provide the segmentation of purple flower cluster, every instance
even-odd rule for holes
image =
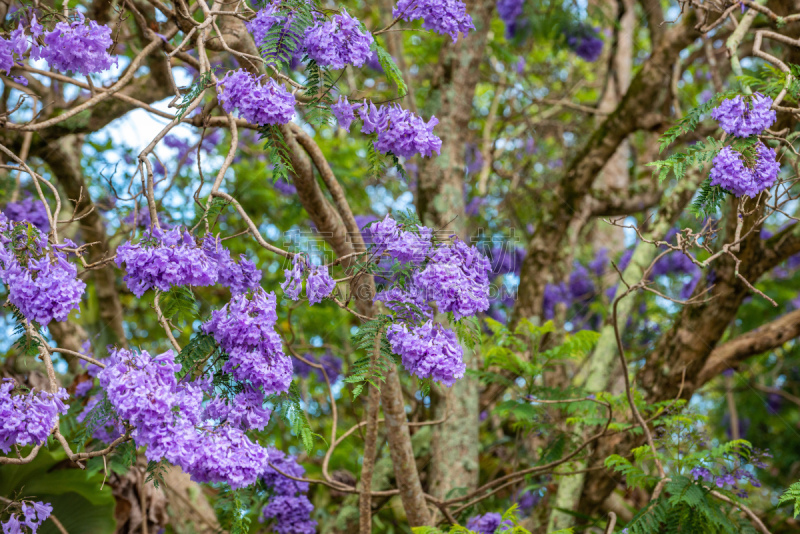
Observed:
[[[17,29],[12,31],[9,39],[0,38],[0,71],[4,71],[8,77],[10,70],[15,64],[15,54],[17,57],[16,62],[20,61],[28,46],[21,24]]]
[[[309,305],[313,305],[322,301],[331,294],[336,285],[329,273],[327,266],[310,266],[306,287]]]
[[[593,62],[597,60],[602,52],[604,42],[599,36],[596,30],[590,26],[582,25],[567,36],[567,46],[577,55],[586,61]]]
[[[262,511],[261,522],[270,520],[274,522],[273,530],[279,534],[315,534],[317,522],[310,517],[314,508],[307,496],[308,488],[308,483],[296,481],[286,477],[282,473],[301,479],[305,473],[304,468],[297,462],[295,458],[273,448],[269,448],[270,463],[278,470],[268,466],[261,478],[272,495],[269,501]]]
[[[368,134],[377,133],[377,138],[374,144],[375,148],[384,153],[391,152],[396,155],[408,158],[418,154],[424,157],[431,157],[434,153],[439,154],[441,149],[441,139],[433,133],[433,129],[439,122],[434,115],[426,124],[422,118],[396,104],[377,107],[371,102],[365,102],[358,110],[363,123],[362,133]]]
[[[241,68],[234,71],[230,71],[216,83],[219,94],[219,100],[225,112],[230,113],[235,109],[239,110],[240,116],[252,124],[262,125],[269,124],[285,124],[291,121],[295,113],[295,108],[296,101],[294,95],[286,91],[283,86],[269,77],[264,84],[260,83],[264,76],[257,77]]]
[[[303,274],[305,270],[305,263],[301,255],[294,255],[292,269],[284,270],[285,280],[281,285],[281,287],[287,297],[295,301],[299,300],[302,290]]]
[[[205,407],[205,417],[225,423],[243,431],[252,430],[263,430],[269,422],[271,414],[271,410],[263,406],[264,395],[251,386],[247,386],[237,394],[230,403],[219,397],[214,398]]]
[[[413,277],[414,283],[429,299],[435,301],[441,313],[452,312],[456,319],[474,315],[489,308],[489,282],[488,275],[491,271],[491,265],[488,259],[475,248],[469,246],[457,238],[452,245],[440,247],[433,254],[430,262],[423,271]]]
[[[201,327],[205,333],[212,335],[229,357],[223,368],[224,372],[229,372],[238,380],[244,382],[249,381],[253,386],[263,388],[263,392],[268,395],[287,391],[291,382],[292,362],[283,352],[281,340],[274,328],[277,319],[275,294],[260,290],[251,295],[235,295],[229,303],[219,310],[213,311],[211,319]]]
[[[304,258],[298,254],[293,259],[293,267],[284,271],[286,280],[280,285],[287,297],[295,301],[299,300],[302,289],[303,274],[308,269],[308,276],[306,286],[306,291],[310,306],[320,302],[330,295],[335,287],[336,283],[330,275],[327,266],[314,266],[306,267]]]
[[[472,19],[466,11],[466,5],[461,0],[399,0],[393,11],[393,16],[407,21],[421,19],[423,20],[422,28],[444,35],[450,35],[453,41],[457,41],[459,32],[466,36],[469,31],[475,29]]]
[[[470,517],[467,523],[466,528],[479,534],[494,534],[497,532],[502,532],[513,528],[513,524],[510,520],[502,521],[502,515],[498,513],[485,513],[487,514]]]
[[[333,383],[337,380],[341,373],[342,367],[342,361],[329,351],[327,351],[317,359],[313,354],[307,353],[302,356],[307,360],[320,365],[324,368],[330,382]],[[292,358],[294,374],[306,378],[313,373],[317,376],[320,382],[324,382],[324,376],[321,370],[297,359]]]
[[[751,471],[741,468],[736,468],[732,470],[725,468],[721,468],[717,474],[713,474],[711,470],[703,466],[696,466],[690,470],[693,480],[703,479],[709,482],[713,481],[717,487],[735,491],[740,498],[747,498],[747,491],[738,487],[739,484],[748,483],[754,488],[758,488],[762,486],[761,482],[757,478]]]
[[[43,202],[30,196],[27,196],[19,202],[9,202],[6,206],[3,212],[10,221],[23,222],[28,222],[40,230],[45,233],[49,232],[50,226],[45,206]]]
[[[381,291],[375,296],[375,300],[384,302],[387,308],[393,311],[397,321],[387,329],[387,338],[394,352],[400,355],[404,366],[412,373],[421,378],[429,378],[450,386],[463,375],[465,368],[462,358],[462,350],[454,332],[433,321],[434,311],[430,303],[434,302],[439,313],[452,312],[456,321],[489,309],[489,274],[491,267],[489,260],[476,249],[457,239],[452,244],[435,246],[431,229],[419,225],[414,232],[404,229],[388,216],[369,227],[371,250],[374,256],[386,255],[416,267],[400,285]]]
[[[499,18],[506,24],[506,33],[508,37],[513,37],[516,27],[516,22],[519,17],[522,16],[523,10],[524,0],[497,0],[497,10]]]
[[[267,450],[249,439],[242,430],[243,420],[229,424],[213,424],[213,418],[219,414],[219,405],[214,403],[212,412],[203,413],[203,391],[209,389],[209,383],[179,383],[175,375],[182,367],[174,361],[175,355],[171,350],[153,358],[145,351],[138,353],[120,349],[111,351],[107,367],[98,374],[98,379],[116,413],[133,427],[131,435],[138,446],[147,446],[146,456],[151,462],[164,459],[180,467],[199,482],[226,482],[235,488],[246,486],[254,483],[267,466],[268,458]],[[256,414],[256,424],[260,426],[262,414]],[[236,399],[242,401],[253,401],[249,399]]]
[[[410,373],[422,378],[430,378],[448,387],[452,386],[458,378],[463,377],[466,367],[463,361],[463,351],[454,332],[428,320],[422,326],[409,328],[406,324],[398,323],[392,324],[387,330],[387,337],[394,352],[400,355],[403,364]]]
[[[210,235],[206,235],[203,241],[203,253],[217,265],[218,283],[230,288],[232,294],[236,295],[259,288],[262,275],[261,271],[257,268],[254,262],[247,260],[245,256],[241,255],[238,263],[233,261],[229,250],[221,245],[221,240]]]
[[[329,20],[323,23],[318,23],[308,28],[305,37],[306,54],[321,66],[337,69],[342,69],[347,65],[362,66],[370,55],[370,48],[374,41],[371,33],[361,31],[359,21],[350,15],[343,9],[341,13],[334,16]]]
[[[349,132],[357,110],[363,123],[361,130],[364,134],[378,134],[373,146],[378,150],[385,153],[390,152],[397,156],[409,158],[417,154],[428,157],[441,152],[441,140],[432,132],[439,120],[434,116],[426,123],[422,118],[396,104],[388,106],[376,106],[371,102],[367,102],[351,104],[346,97],[340,96],[339,101],[330,107],[341,128]]]
[[[738,152],[729,146],[725,147],[715,156],[710,174],[711,185],[719,186],[738,197],[745,195],[754,198],[763,191],[771,187],[776,181],[780,166],[776,159],[776,152],[760,142],[756,146],[754,162],[746,166],[743,156]]]
[[[293,50],[292,61],[298,63],[305,53],[304,46],[304,36],[301,25],[295,25],[296,12],[288,4],[284,4],[279,0],[272,0],[262,9],[257,12],[255,17],[245,26],[253,34],[256,45],[264,52],[268,48],[265,44],[265,40],[276,23],[281,26],[280,32],[275,36],[280,50],[274,51],[270,50],[268,54],[262,54],[269,64],[274,64],[277,58],[284,56],[283,52]],[[316,19],[316,13],[312,11],[312,16]]]
[[[24,446],[32,444],[40,444],[44,442],[57,424],[59,414],[66,414],[68,407],[64,402],[68,397],[66,390],[62,388],[56,393],[41,391],[37,392],[31,391],[26,394],[11,395],[15,387],[15,382],[10,379],[3,379],[0,383],[0,448],[4,453],[8,453],[14,445]]]
[[[351,124],[355,119],[355,111],[363,105],[359,103],[353,104],[349,102],[346,96],[340,96],[339,100],[335,104],[331,105],[331,110],[338,122],[339,126],[349,133]]]
[[[180,229],[164,231],[156,227],[145,231],[142,242],[135,244],[128,242],[120,246],[117,251],[116,263],[119,268],[125,265],[126,273],[124,279],[130,289],[137,297],[141,297],[147,290],[155,288],[161,291],[169,291],[172,286],[209,286],[220,283],[230,288],[234,295],[258,288],[260,283],[261,273],[252,262],[241,256],[239,264],[233,261],[228,250],[222,246],[220,240],[209,235],[203,241],[202,246],[198,246],[194,238],[187,232],[181,233]]]
[[[383,220],[376,222],[369,227],[371,239],[374,246],[374,255],[385,254],[405,263],[419,264],[425,260],[432,248],[432,230],[418,225],[417,232],[402,229],[395,220],[387,215]]]
[[[747,100],[740,96],[725,100],[711,112],[711,117],[718,121],[721,128],[729,134],[738,137],[747,137],[759,134],[772,125],[776,119],[776,112],[771,109],[773,101],[770,97],[757,93]]]
[[[116,60],[107,52],[113,43],[111,36],[111,28],[105,25],[100,25],[93,21],[86,25],[83,14],[78,12],[77,19],[70,23],[64,22],[57,23],[52,31],[43,32],[42,26],[36,22],[35,16],[31,22],[31,28],[35,44],[37,38],[44,33],[44,47],[34,44],[30,56],[35,59],[44,58],[50,66],[58,70],[78,72],[84,75],[102,72],[116,64]]]
[[[7,521],[0,523],[0,528],[2,528],[3,534],[22,534],[26,531],[22,529],[26,526],[31,534],[36,534],[42,523],[48,519],[53,509],[52,505],[42,502],[22,501],[20,505],[21,517],[16,513],[12,513]]]
[[[387,308],[395,312],[395,317],[405,321],[418,322],[428,319],[433,319],[433,311],[429,305],[424,292],[420,290],[410,281],[404,288],[394,287],[377,293],[375,297],[375,301],[382,301]]]
[[[85,283],[77,277],[77,268],[66,260],[66,255],[58,247],[50,246],[42,235],[37,235],[36,252],[32,253],[30,248],[24,243],[4,236],[0,237],[0,279],[6,284],[10,302],[30,321],[35,321],[45,327],[53,319],[64,321],[73,309],[78,310],[80,301],[86,287]],[[8,224],[5,217],[0,213],[0,231],[6,230],[19,223]]]

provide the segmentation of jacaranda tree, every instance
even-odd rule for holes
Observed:
[[[211,532],[568,533],[796,533],[800,508],[800,209],[798,185],[800,113],[800,4],[775,0],[595,0],[579,2],[505,0],[245,1],[171,0],[2,0],[0,47],[0,278],[2,289],[0,380],[0,524],[4,533]]]

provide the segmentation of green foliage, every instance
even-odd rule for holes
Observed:
[[[178,110],[176,114],[178,119],[182,118],[185,113],[193,101],[199,97],[212,83],[211,78],[211,71],[208,71],[197,77],[195,82],[190,87],[189,91],[184,94],[181,101],[177,105]]]
[[[660,149],[661,153],[670,145],[682,135],[684,135],[695,130],[701,119],[709,117],[711,110],[724,100],[731,97],[736,96],[737,92],[733,91],[729,91],[716,94],[706,102],[688,111],[684,117],[677,122],[677,124],[667,130],[659,139]]]
[[[530,531],[519,525],[519,521],[517,516],[518,504],[513,504],[502,516],[501,523],[509,521],[513,526],[505,528],[501,531],[505,534],[531,534]],[[475,531],[470,530],[463,526],[457,524],[450,526],[448,530],[443,530],[436,527],[431,527],[425,526],[411,528],[413,534],[476,534]],[[551,533],[552,534],[572,534],[573,530],[570,528]]]
[[[279,70],[289,66],[292,57],[296,54],[298,47],[301,43],[292,36],[301,36],[305,35],[307,28],[314,23],[313,14],[315,3],[302,0],[285,0],[278,5],[275,15],[288,18],[285,22],[274,24],[266,34],[262,43],[258,43],[261,54],[266,60],[274,65]]]
[[[793,517],[800,515],[800,481],[791,485],[779,498],[779,505],[794,503]]]
[[[374,134],[370,136],[370,140],[367,152],[367,161],[369,168],[369,176],[374,179],[382,178],[387,165],[385,156],[375,148],[374,144],[376,137]]]
[[[604,465],[608,468],[613,470],[621,474],[625,477],[627,485],[631,487],[637,487],[641,488],[658,480],[655,476],[646,473],[639,467],[635,465],[625,458],[619,455],[613,454],[604,460]]]
[[[114,414],[113,407],[103,392],[101,400],[89,411],[84,420],[83,424],[77,426],[71,440],[76,445],[78,449],[84,448],[86,443],[98,429],[105,425]]]
[[[685,153],[681,152],[675,153],[671,155],[665,160],[658,160],[646,165],[658,169],[659,181],[663,181],[671,171],[679,181],[685,176],[687,169],[698,166],[701,167],[712,160],[724,145],[719,141],[710,136],[706,138],[706,143],[699,141],[687,148]]]
[[[251,519],[247,512],[254,503],[254,499],[248,490],[232,490],[227,485],[222,487],[219,495],[215,503],[215,511],[220,521],[221,526],[231,534],[247,534],[249,531]]]
[[[204,365],[218,350],[217,344],[212,335],[197,332],[183,348],[176,358],[177,362],[181,365],[181,369],[178,374],[178,378],[182,379],[188,374],[193,374],[202,372]]]
[[[699,218],[710,217],[717,213],[722,203],[729,194],[719,186],[711,186],[711,178],[707,178],[700,187],[695,198],[689,208],[689,212]]]
[[[152,482],[155,488],[157,488],[164,482],[164,478],[163,478],[167,471],[168,464],[164,458],[159,461],[149,461],[146,470],[147,476],[145,482]]]
[[[360,394],[367,383],[379,389],[379,382],[385,380],[385,374],[389,369],[389,365],[395,365],[396,361],[385,333],[386,328],[392,321],[390,316],[380,315],[375,319],[362,323],[359,327],[357,332],[352,336],[353,348],[357,350],[362,350],[367,354],[356,360],[350,368],[350,374],[343,380],[347,383],[355,384],[352,393],[354,398]],[[375,339],[381,337],[378,349],[379,353],[373,367],[371,357],[375,350]]]
[[[177,322],[191,322],[198,314],[198,306],[193,293],[189,287],[183,286],[173,286],[169,291],[160,295],[160,307],[165,318]]]
[[[301,441],[307,454],[312,453],[314,439],[317,438],[325,442],[324,438],[311,430],[306,414],[301,405],[300,392],[296,381],[293,381],[286,395],[279,397],[272,397],[270,400],[276,404],[276,410],[289,425],[292,431]]]
[[[39,336],[34,336],[29,334],[26,327],[26,319],[12,303],[7,304],[11,309],[14,322],[14,335],[18,337],[13,346],[23,354],[29,357],[37,356],[40,352],[41,344],[39,340],[41,335],[41,327],[35,322],[31,322],[31,326]]]
[[[727,515],[727,505],[723,506],[721,502],[714,499],[709,490],[683,476],[675,476],[665,485],[663,494],[657,499],[638,512],[626,526],[630,534],[675,534],[689,532],[737,534],[741,532],[743,526],[738,521],[734,522]]]
[[[384,71],[391,81],[397,86],[400,97],[404,97],[408,92],[408,88],[403,79],[401,71],[390,54],[381,46],[375,40],[371,48],[377,53],[378,59]]]
[[[63,450],[59,449],[51,452],[45,446],[31,463],[20,465],[0,465],[0,496],[10,499],[29,499],[50,503],[53,507],[53,512],[70,534],[91,534],[115,532],[116,523],[114,517],[115,501],[111,488],[108,484],[103,485],[104,474],[76,468],[68,468],[69,463]],[[39,534],[58,534],[59,532],[52,521],[46,521],[39,529]],[[28,448],[20,452],[24,454],[30,452]]]
[[[267,153],[269,163],[272,167],[273,175],[273,181],[284,180],[288,178],[289,173],[293,168],[290,156],[290,152],[284,136],[279,125],[266,124],[259,127],[258,131],[261,139],[265,141],[264,147]]]
[[[764,63],[761,67],[760,71],[736,77],[737,81],[743,86],[750,87],[753,92],[757,92],[768,96],[774,99],[785,87],[788,91],[788,97],[796,102],[800,99],[800,83],[797,78],[800,73],[800,66],[790,63],[789,67],[792,78],[790,83],[787,88],[787,78],[789,73],[785,73],[778,68],[768,63]]]
[[[481,333],[479,320],[475,317],[465,317],[458,321],[450,321],[454,326],[455,331],[461,344],[470,350],[474,350],[476,346],[480,345],[481,341]]]

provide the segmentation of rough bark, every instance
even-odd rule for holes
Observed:
[[[559,264],[567,235],[576,214],[580,214],[587,197],[586,193],[599,173],[616,152],[621,143],[634,131],[656,129],[662,125],[664,116],[657,111],[664,108],[668,97],[667,87],[672,73],[672,65],[680,52],[699,35],[694,28],[695,20],[689,13],[681,23],[667,31],[661,44],[655,48],[634,79],[617,109],[595,130],[590,138],[571,163],[560,181],[554,188],[551,201],[545,204],[549,207],[528,246],[526,256],[522,266],[518,297],[512,318],[512,323],[523,317],[542,316],[542,297],[545,285],[552,279],[552,269]]]
[[[446,40],[440,52],[440,59],[432,81],[431,95],[425,113],[438,117],[437,135],[442,139],[441,155],[437,158],[423,161],[420,166],[417,205],[421,220],[427,225],[467,239],[464,205],[464,154],[473,107],[473,98],[480,74],[480,67],[485,55],[486,42],[494,6],[494,1],[478,0],[468,3],[468,12],[472,15],[476,28],[466,39],[459,39],[456,43]],[[448,417],[443,423],[434,427],[432,436],[429,492],[442,499],[454,488],[474,489],[477,485],[479,472],[478,459],[479,450],[478,424],[479,387],[475,379],[464,377],[448,390],[437,388],[433,393],[433,419]],[[464,361],[468,368],[475,368],[477,358],[471,351],[464,349]]]
[[[344,256],[365,248],[361,233],[349,234],[344,221],[352,219],[352,214],[344,199],[334,205],[325,196],[315,176],[309,155],[319,150],[310,138],[304,137],[302,132],[285,127],[283,131],[292,161],[292,178],[297,190],[300,201],[322,236],[338,256]],[[431,525],[431,521],[415,460],[409,432],[402,389],[396,368],[391,366],[380,392],[390,453],[401,498],[409,524],[413,526]],[[373,276],[359,276],[351,289],[357,309],[364,315],[373,315],[372,301],[375,291]],[[316,158],[312,161],[324,177],[329,173],[327,185],[335,200],[339,196],[338,183],[323,158]],[[345,270],[350,267],[351,261],[344,261]]]
[[[702,279],[695,291],[695,296],[713,284],[704,302],[684,307],[670,330],[663,335],[638,376],[648,402],[652,403],[675,398],[681,391],[681,398],[688,399],[710,376],[702,373],[716,346],[734,319],[743,300],[751,291],[736,275],[735,264],[730,257],[723,256],[709,268],[709,275]],[[800,229],[792,226],[766,241],[761,240],[759,231],[754,231],[743,241],[737,256],[742,260],[740,274],[752,283],[784,260],[800,251]],[[581,512],[590,515],[599,511],[604,501],[620,481],[619,475],[602,470],[587,474],[580,504]],[[641,438],[628,434],[622,434],[599,440],[593,453],[590,465],[599,466],[608,455],[624,453],[641,444]],[[735,230],[736,212],[727,218],[727,232],[729,241]],[[746,235],[757,215],[746,217],[742,235]],[[723,349],[717,355],[724,354],[736,345]],[[774,335],[773,341],[780,339]]]

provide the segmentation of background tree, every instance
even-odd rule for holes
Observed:
[[[258,4],[243,2],[100,0],[89,2],[2,2],[0,140],[3,198],[1,277],[4,294],[0,437],[0,520],[11,532],[245,532],[432,532],[459,524],[476,533],[519,532],[791,532],[797,529],[797,438],[800,383],[796,337],[800,334],[798,302],[797,137],[800,6],[789,2],[557,2],[426,0],[336,3],[287,0]]]

